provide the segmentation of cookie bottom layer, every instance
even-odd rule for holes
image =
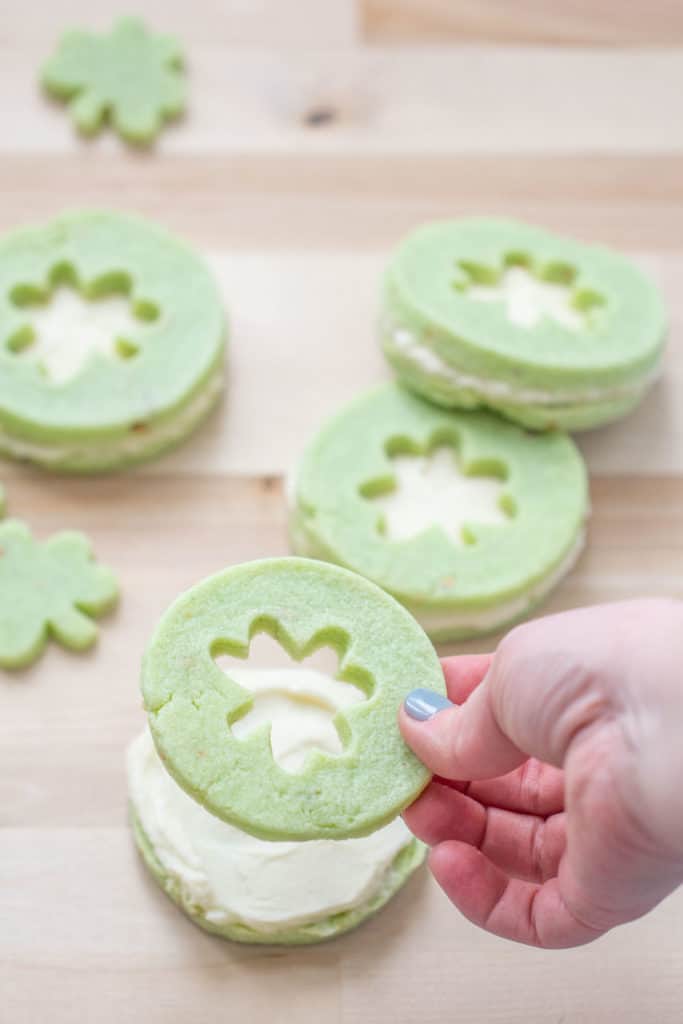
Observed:
[[[455,608],[450,610],[442,605],[431,607],[408,601],[394,595],[414,617],[433,641],[439,643],[457,642],[481,636],[510,627],[536,609],[575,565],[585,545],[586,535],[583,529],[564,556],[548,574],[526,591],[515,597],[482,609]],[[290,543],[294,553],[306,557],[334,562],[335,560],[306,527],[298,511],[290,507],[289,522]],[[359,566],[355,566],[353,571],[360,572]]]
[[[70,445],[59,443],[52,445],[7,433],[0,424],[0,453],[21,461],[28,461],[57,472],[72,473],[91,473],[104,472],[134,465],[154,458],[184,441],[201,423],[218,403],[224,388],[224,369],[222,363],[216,367],[200,389],[196,390],[186,404],[160,422],[111,440],[99,441],[77,441]]]
[[[423,862],[426,854],[426,847],[414,839],[398,853],[374,895],[362,905],[309,923],[265,931],[259,931],[240,922],[218,925],[207,920],[200,907],[187,902],[178,881],[168,874],[159,860],[133,809],[131,809],[131,823],[136,844],[147,867],[161,888],[191,920],[204,930],[233,941],[251,944],[286,945],[303,945],[323,942],[341,935],[355,928],[377,912],[394,896]]]
[[[400,328],[383,333],[383,348],[386,357],[404,385],[422,397],[447,408],[489,408],[528,428],[538,430],[559,429],[573,431],[587,430],[620,419],[637,406],[656,377],[656,372],[630,388],[593,390],[582,395],[578,393],[569,400],[560,393],[525,392],[506,382],[480,379],[462,373],[445,362],[413,333]]]

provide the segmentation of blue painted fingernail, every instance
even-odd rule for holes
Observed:
[[[412,718],[419,721],[428,720],[440,711],[454,706],[452,702],[437,692],[424,688],[417,688],[410,692],[405,700],[404,705],[407,714]]]

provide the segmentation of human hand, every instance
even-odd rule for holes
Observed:
[[[683,881],[683,603],[653,599],[587,608],[537,620],[517,627],[502,641],[494,655],[452,657],[442,661],[449,695],[455,707],[430,691],[413,691],[399,715],[403,737],[436,777],[403,816],[413,832],[432,847],[429,863],[436,880],[467,918],[496,935],[549,949],[588,943],[615,926],[645,914]]]

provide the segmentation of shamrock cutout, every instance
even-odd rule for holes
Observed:
[[[50,635],[65,647],[83,651],[95,642],[98,630],[89,616],[101,615],[116,603],[118,588],[112,573],[107,569],[94,563],[90,546],[85,536],[75,532],[61,532],[43,543],[36,542],[25,524],[14,519],[0,525],[0,667],[15,668],[26,666],[41,654]]]
[[[50,271],[46,286],[28,282],[17,284],[10,293],[10,300],[16,308],[26,313],[27,320],[21,323],[4,342],[8,351],[36,365],[49,380],[61,385],[78,376],[92,355],[96,352],[112,361],[131,359],[139,353],[146,326],[159,318],[160,311],[154,303],[133,294],[133,283],[128,274],[112,271],[91,282],[82,282],[73,266],[59,264]]]
[[[511,503],[499,473],[475,474],[465,472],[457,453],[451,445],[440,445],[429,453],[399,452],[390,455],[394,482],[390,489],[378,488],[371,483],[364,486],[361,490],[380,512],[380,533],[390,541],[408,541],[435,526],[440,527],[454,545],[475,543],[476,538],[466,524],[506,525],[513,513]]]
[[[273,758],[287,772],[298,772],[303,768],[308,751],[314,748],[333,754],[343,753],[344,744],[335,720],[338,713],[355,704],[367,699],[367,695],[352,683],[311,670],[299,667],[296,672],[291,669],[259,671],[231,668],[229,674],[238,684],[253,694],[252,708],[232,724],[232,733],[239,738],[246,738],[256,729],[266,724],[270,726],[270,739]]]
[[[546,318],[571,331],[580,331],[592,327],[595,310],[605,304],[604,296],[590,288],[576,287],[577,269],[570,264],[557,262],[536,266],[527,253],[507,253],[500,268],[463,259],[458,264],[458,275],[453,285],[456,289],[475,301],[503,303],[508,321],[523,328],[533,328]]]
[[[95,135],[108,117],[119,135],[133,144],[149,143],[159,134],[164,120],[179,115],[185,107],[185,89],[181,76],[182,52],[178,41],[170,36],[150,33],[138,18],[120,18],[109,33],[100,35],[78,30],[67,32],[62,38],[57,51],[43,69],[42,82],[46,90],[56,98],[69,101],[71,114],[78,129],[85,135]]]

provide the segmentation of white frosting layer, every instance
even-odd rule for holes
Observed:
[[[252,709],[232,725],[232,733],[239,738],[248,736],[255,728],[271,723],[271,747],[274,758],[285,771],[296,772],[302,769],[307,753],[313,746],[333,754],[341,754],[343,747],[333,720],[338,711],[366,699],[365,695],[357,686],[308,669],[274,669],[258,672],[250,668],[230,666],[228,675],[254,695]]]
[[[57,384],[65,383],[77,375],[93,353],[97,352],[112,360],[123,358],[117,348],[117,342],[123,340],[133,344],[144,332],[147,325],[132,314],[130,299],[122,295],[111,295],[93,300],[84,299],[73,287],[59,287],[46,303],[27,310],[27,318],[34,332],[34,340],[18,353],[17,357],[37,364],[43,369],[48,379]]]
[[[314,841],[297,843],[265,842],[248,835],[214,817],[184,792],[164,769],[147,730],[130,745],[127,755],[128,786],[132,807],[165,872],[180,885],[186,902],[202,911],[209,922],[218,925],[240,922],[264,934],[318,920],[365,904],[381,889],[396,855],[413,840],[401,818],[365,838]],[[240,683],[245,686],[248,671],[254,673],[248,687],[259,694],[279,691],[281,700],[294,693],[294,706],[304,693],[314,694],[317,701],[335,705],[340,697],[328,676],[309,672],[302,681],[300,669],[273,672],[242,669]],[[326,743],[326,731],[311,721],[308,748]],[[290,752],[301,748],[301,722],[292,727]],[[287,754],[287,744],[282,730],[281,753]],[[279,715],[281,730],[287,720]]]
[[[224,368],[219,365],[206,383],[188,403],[162,424],[148,426],[139,432],[132,431],[125,437],[105,442],[99,441],[75,443],[71,445],[51,445],[17,437],[4,431],[0,424],[0,447],[14,457],[36,460],[46,465],[58,465],[65,462],[88,465],[100,463],[104,464],[121,456],[133,458],[159,446],[169,445],[184,438],[212,407],[222,390],[224,382]]]
[[[588,388],[580,390],[564,390],[548,391],[518,387],[506,381],[479,377],[462,372],[443,360],[440,355],[419,338],[417,333],[406,327],[393,324],[390,328],[392,344],[422,371],[441,376],[458,389],[469,390],[493,399],[497,399],[518,405],[527,404],[552,405],[578,404],[616,400],[637,395],[645,391],[661,372],[656,368],[636,383],[602,388]]]
[[[401,455],[392,457],[392,468],[396,482],[395,490],[371,499],[382,514],[385,526],[384,534],[388,539],[400,541],[410,539],[431,526],[440,526],[455,545],[464,544],[463,528],[466,523],[477,524],[504,525],[510,522],[499,502],[505,486],[495,476],[475,476],[463,474],[453,446],[442,445],[427,456]]]
[[[573,567],[578,559],[585,544],[585,531],[582,531],[575,543],[564,558],[550,574],[519,596],[482,610],[434,611],[415,610],[408,604],[409,609],[428,634],[448,630],[471,629],[478,632],[491,631],[523,616],[528,609],[541,601]]]

